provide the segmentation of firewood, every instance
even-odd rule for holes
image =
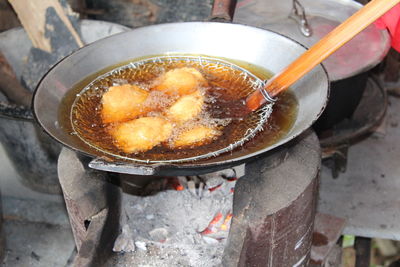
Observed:
[[[80,37],[80,30],[78,22],[78,15],[73,12],[66,0],[43,0],[39,1],[19,0],[9,0],[20,20],[31,41],[33,46],[29,53],[27,62],[24,67],[21,78],[22,82],[29,90],[33,91],[37,84],[50,68],[63,58],[84,45]]]
[[[46,36],[46,32],[54,30],[53,25],[48,23],[49,15],[49,10],[53,9],[65,25],[80,48],[84,45],[79,35],[71,23],[66,14],[72,14],[72,11],[68,6],[65,13],[63,8],[58,0],[43,0],[39,1],[21,0],[9,0],[14,9],[17,14],[20,21],[30,38],[34,47],[38,48],[50,53],[53,50],[50,38]]]

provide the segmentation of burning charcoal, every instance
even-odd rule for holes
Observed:
[[[233,195],[229,190],[235,186],[235,181],[230,181],[226,178],[219,177],[215,179],[220,187],[211,193],[206,182],[200,178],[195,176],[175,177],[186,190],[180,191],[173,190],[168,182],[165,189],[151,196],[143,196],[123,194],[126,199],[127,208],[126,212],[132,219],[126,219],[135,238],[134,242],[136,251],[133,257],[142,260],[138,266],[146,266],[149,262],[148,258],[158,261],[151,266],[220,266],[220,260],[224,246],[227,240],[230,222],[228,214],[232,211],[232,203]],[[205,259],[214,263],[209,265],[198,264]],[[180,261],[178,257],[183,257],[184,261]],[[192,264],[193,258],[197,259]],[[167,181],[169,177],[162,179]]]
[[[141,241],[136,241],[135,244],[138,249],[143,251],[147,251],[147,246],[145,242]]]
[[[209,187],[208,189],[211,193],[212,192],[222,187],[222,183],[218,185],[213,187]]]
[[[225,231],[227,231],[230,225],[230,222],[233,215],[232,213],[228,213],[225,218],[223,223],[220,227],[220,230]]]
[[[175,177],[166,178],[168,179],[168,184],[170,188],[177,191],[181,191],[184,190],[184,186],[181,184],[179,179]]]
[[[122,228],[122,231],[115,241],[114,244],[113,251],[116,252],[131,252],[135,251],[135,245],[133,241],[132,236],[131,229],[130,231],[129,225],[125,224]]]
[[[213,244],[217,244],[220,242],[216,239],[211,237],[204,236],[202,237],[204,241],[208,244],[213,245]]]
[[[223,216],[221,212],[218,212],[209,224],[206,229],[199,233],[203,235],[208,235],[214,233],[215,233],[215,225],[221,220]]]
[[[164,228],[155,228],[149,232],[149,234],[153,241],[162,242],[163,242],[167,239],[168,235],[168,231]]]

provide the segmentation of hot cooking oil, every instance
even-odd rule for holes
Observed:
[[[147,62],[143,65],[136,65],[131,62],[126,62],[112,66],[86,78],[74,87],[63,99],[59,115],[62,126],[72,134],[78,135],[86,144],[110,155],[152,161],[172,160],[197,156],[224,148],[243,137],[256,119],[255,114],[251,114],[242,118],[236,118],[228,120],[215,119],[205,116],[210,123],[222,131],[221,135],[210,143],[199,146],[183,148],[171,148],[165,145],[159,145],[147,151],[133,154],[124,153],[115,145],[113,139],[108,132],[109,125],[103,124],[101,116],[101,98],[110,86],[127,83],[135,84],[147,90],[151,90],[151,82],[163,73],[174,68],[193,67],[200,71],[208,82],[208,86],[202,89],[206,98],[206,114],[213,114],[215,110],[220,110],[220,102],[232,103],[247,96],[254,90],[253,85],[250,80],[243,78],[240,70],[222,68],[209,62],[207,66],[202,63],[184,60],[167,62]],[[271,114],[263,128],[254,138],[229,153],[218,157],[226,159],[233,158],[255,152],[275,143],[285,136],[291,128],[297,116],[297,100],[292,92],[287,91],[280,94]],[[243,62],[233,61],[233,63],[247,70],[262,79],[266,79],[272,76],[269,72],[259,67]]]

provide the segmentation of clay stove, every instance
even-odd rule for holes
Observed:
[[[269,154],[253,160],[245,165],[245,174],[236,181],[234,191],[231,223],[219,261],[221,266],[307,266],[309,261],[318,188],[318,175],[321,157],[318,139],[312,131],[307,131],[299,137]],[[137,248],[144,244],[138,244],[134,252],[117,253],[113,251],[116,239],[121,236],[126,218],[124,214],[124,203],[129,203],[133,196],[142,190],[140,181],[149,180],[149,177],[133,177],[98,171],[87,168],[88,159],[64,148],[59,157],[58,172],[78,251],[75,261],[76,266],[140,266],[135,260],[135,253],[151,253]],[[193,267],[186,255],[182,261]],[[152,266],[148,261],[146,266]],[[164,228],[169,229],[167,224]]]

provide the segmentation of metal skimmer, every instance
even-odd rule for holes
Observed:
[[[172,149],[157,147],[142,153],[128,154],[118,151],[110,141],[99,137],[99,133],[105,132],[100,116],[93,116],[95,110],[99,109],[102,94],[111,86],[122,81],[133,83],[138,80],[152,80],[160,74],[171,69],[181,67],[194,67],[203,73],[211,86],[224,88],[224,94],[234,101],[243,98],[264,85],[264,81],[254,75],[247,70],[234,64],[224,60],[200,56],[180,56],[163,56],[148,58],[131,62],[100,75],[86,86],[78,95],[71,110],[71,121],[74,132],[88,145],[108,155],[124,160],[145,163],[177,163],[194,161],[214,157],[233,150],[251,139],[266,126],[266,122],[272,111],[273,101],[254,112],[239,120],[234,120],[227,125],[224,131],[230,134],[224,134],[210,144],[186,149]],[[87,121],[88,117],[95,118],[91,121]]]

